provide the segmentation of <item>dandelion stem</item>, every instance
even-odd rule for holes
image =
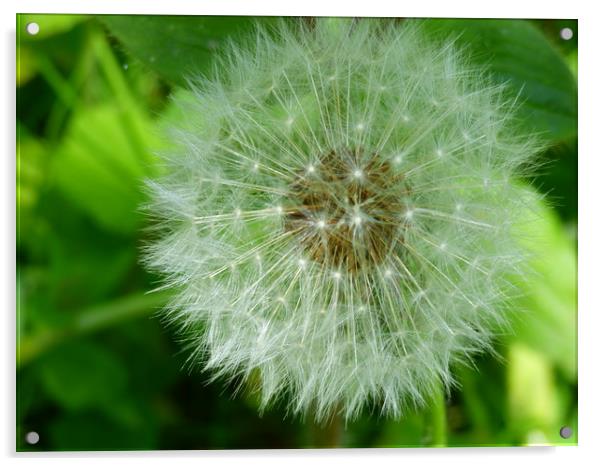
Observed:
[[[431,446],[436,447],[447,447],[447,427],[446,404],[446,399],[445,390],[442,383],[439,380],[436,390],[434,390],[434,395],[430,414],[431,432],[432,433],[431,440]]]
[[[337,448],[341,447],[341,440],[343,429],[343,419],[339,413],[334,413],[327,421],[321,422],[314,421],[312,424],[311,433],[311,447],[316,448]]]

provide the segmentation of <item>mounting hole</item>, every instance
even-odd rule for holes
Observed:
[[[560,37],[564,40],[568,41],[568,40],[572,39],[573,35],[573,30],[570,28],[566,27],[560,30]]]
[[[34,431],[33,431],[26,433],[25,440],[29,445],[34,445],[38,443],[40,439],[40,437],[38,433]]]
[[[38,34],[40,29],[39,24],[35,22],[31,22],[26,25],[26,30],[28,34],[32,35],[36,35]]]
[[[565,426],[564,426],[560,429],[559,433],[560,435],[563,439],[567,439],[571,437],[573,432],[571,427]]]

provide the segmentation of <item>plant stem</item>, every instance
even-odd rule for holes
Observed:
[[[136,293],[105,304],[93,307],[79,312],[70,324],[60,329],[51,329],[22,337],[18,338],[17,347],[17,367],[22,367],[53,346],[73,337],[103,329],[120,322],[145,314],[150,314],[166,303],[172,293],[165,291],[149,293]]]
[[[341,447],[341,440],[343,429],[343,419],[339,413],[334,413],[327,421],[320,423],[313,420],[311,432],[311,448],[337,448]]]
[[[93,46],[101,68],[121,110],[120,117],[130,144],[142,163],[142,166],[146,169],[152,164],[153,160],[145,142],[145,134],[142,133],[141,127],[138,123],[142,112],[135,97],[132,93],[128,85],[127,81],[107,40],[102,34],[94,35]]]
[[[447,427],[446,404],[446,396],[443,384],[439,381],[436,388],[432,404],[430,417],[432,438],[431,446],[436,447],[447,447]]]

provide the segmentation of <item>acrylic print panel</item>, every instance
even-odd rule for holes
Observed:
[[[576,298],[577,159],[576,108],[577,22],[561,20],[484,20],[18,15],[17,20],[17,265],[18,269],[17,442],[18,451],[379,447],[573,445],[577,443]]]

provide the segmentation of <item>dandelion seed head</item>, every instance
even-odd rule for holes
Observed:
[[[293,414],[311,412],[320,421],[338,411],[349,420],[366,408],[376,408],[386,416],[401,417],[409,407],[423,404],[440,380],[453,384],[452,365],[490,347],[495,327],[506,320],[504,297],[513,291],[506,277],[523,271],[526,254],[514,230],[522,214],[536,200],[514,181],[520,167],[531,165],[539,143],[513,126],[514,98],[506,98],[506,88],[490,83],[482,71],[467,65],[466,56],[449,42],[430,42],[415,22],[376,24],[370,21],[344,22],[338,29],[319,19],[314,26],[281,24],[277,35],[258,28],[252,45],[220,50],[219,77],[195,81],[193,90],[175,99],[188,118],[174,122],[173,150],[165,157],[166,175],[149,183],[151,198],[148,208],[163,235],[146,248],[146,264],[165,276],[165,286],[177,289],[176,296],[164,313],[181,327],[198,361],[214,378],[248,380],[251,373],[260,386],[261,409],[282,398]]]

